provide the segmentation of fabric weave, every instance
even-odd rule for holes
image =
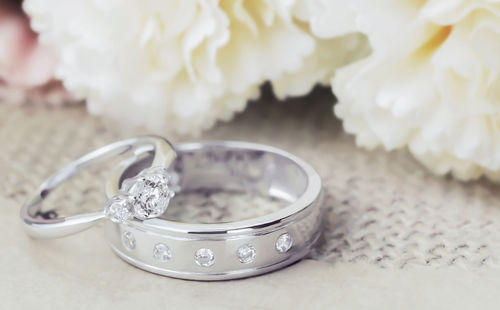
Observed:
[[[364,261],[375,268],[409,268],[416,265],[428,266],[434,268],[455,265],[467,268],[497,267],[500,256],[500,198],[496,186],[486,181],[465,183],[432,175],[403,151],[387,153],[380,151],[369,152],[355,147],[352,137],[343,134],[339,121],[331,113],[332,96],[327,90],[316,90],[311,96],[279,103],[268,93],[257,103],[251,104],[248,111],[230,123],[221,124],[203,135],[201,139],[224,139],[252,141],[280,147],[301,157],[313,165],[323,178],[325,193],[325,232],[310,258],[332,264]],[[147,133],[141,129],[124,129],[88,115],[83,107],[60,109],[46,109],[34,106],[22,107],[0,104],[0,192],[3,198],[20,205],[39,184],[54,171],[85,153],[116,140]],[[81,212],[84,208],[100,209],[104,201],[102,182],[107,173],[106,169],[87,173],[66,185],[64,190],[54,192],[47,206],[52,207],[53,203],[72,207],[70,212]],[[220,214],[208,214],[191,209],[192,215],[203,221],[203,216],[220,218]],[[169,137],[174,142],[188,141],[188,137]],[[223,205],[224,201],[217,197],[213,200]],[[230,213],[235,214],[239,211],[233,208]]]

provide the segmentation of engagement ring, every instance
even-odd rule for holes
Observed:
[[[157,191],[147,191],[146,189],[151,187],[152,182],[148,182],[157,175],[153,169],[146,170],[130,184],[138,187],[143,186],[141,193],[131,188],[127,188],[128,192],[111,199],[106,205],[105,212],[98,212],[65,217],[58,217],[53,218],[41,216],[41,204],[53,190],[85,169],[97,166],[113,158],[118,158],[122,160],[122,165],[136,161],[143,157],[149,156],[151,167],[168,167],[173,161],[175,157],[175,152],[170,144],[166,139],[155,136],[145,136],[116,142],[94,151],[74,161],[50,177],[41,185],[32,199],[21,208],[21,216],[28,234],[35,238],[54,238],[66,236],[86,229],[101,221],[107,216],[112,220],[126,220],[132,215],[142,219],[161,213],[166,209],[169,199],[173,194],[172,190],[167,189],[168,185],[164,185]],[[126,213],[125,209],[120,209],[113,202],[119,202],[124,206],[129,204],[119,200],[126,195],[133,207],[130,214]],[[163,198],[153,203],[156,197]],[[54,215],[59,213],[49,209]]]

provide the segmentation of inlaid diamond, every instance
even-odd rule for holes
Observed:
[[[212,250],[207,248],[201,248],[195,252],[194,258],[197,265],[204,267],[209,267],[213,265],[215,261],[215,256]]]
[[[122,235],[122,242],[125,248],[130,251],[135,249],[136,245],[136,241],[134,235],[129,231],[124,231]]]
[[[256,248],[249,244],[244,244],[246,245],[243,245],[238,248],[236,253],[238,258],[241,263],[246,264],[253,262],[255,259],[257,251],[256,252]]]
[[[153,252],[153,257],[157,260],[161,262],[165,262],[170,260],[172,256],[170,248],[165,244],[161,243],[159,243],[155,245]]]
[[[133,207],[132,200],[128,197],[120,195],[112,198],[106,202],[105,209],[105,215],[112,221],[116,223],[122,223],[126,221],[133,216]]]
[[[293,240],[290,234],[288,233],[283,233],[285,234],[281,234],[277,239],[275,245],[276,250],[280,253],[284,253],[288,251],[292,246],[293,244]]]
[[[170,177],[166,169],[160,168],[152,168],[142,172],[137,178],[129,179],[124,182],[122,190],[126,192],[133,197],[134,213],[135,217],[143,220],[145,219],[158,217],[164,213],[168,206],[170,199],[176,194],[173,190],[169,188],[170,181]]]

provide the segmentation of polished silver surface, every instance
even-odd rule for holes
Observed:
[[[290,264],[306,256],[320,234],[321,214],[321,179],[312,167],[297,157],[279,149],[254,143],[223,141],[211,141],[176,145],[177,157],[169,170],[179,178],[179,194],[207,190],[242,191],[273,197],[287,201],[287,206],[277,211],[253,218],[230,222],[203,224],[195,224],[172,221],[164,217],[140,221],[135,219],[121,223],[105,222],[106,235],[111,247],[122,259],[142,269],[163,275],[191,280],[221,280],[248,277],[272,271]],[[107,187],[108,198],[115,196],[123,181],[133,176],[151,163],[147,158],[123,168],[123,172],[114,174]]]
[[[94,225],[105,218],[104,212],[91,213],[65,217],[47,218],[40,216],[41,204],[48,196],[55,189],[64,182],[76,175],[81,171],[87,168],[96,166],[112,158],[117,158],[122,159],[122,165],[127,166],[132,163],[143,157],[150,158],[149,165],[156,167],[168,167],[173,161],[175,157],[175,153],[172,147],[168,141],[161,137],[153,136],[144,136],[125,140],[113,143],[90,153],[82,157],[71,163],[47,179],[39,188],[33,198],[24,205],[21,210],[21,216],[26,230],[28,234],[35,238],[54,238],[66,236],[86,229]]]

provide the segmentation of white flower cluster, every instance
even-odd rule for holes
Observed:
[[[371,148],[382,145],[387,151],[407,146],[414,156],[436,173],[441,174],[451,173],[461,179],[473,179],[485,175],[493,179],[500,179],[500,0],[485,0],[469,1],[463,0],[447,1],[437,0],[421,1],[399,0],[345,0],[353,11],[358,30],[368,36],[373,52],[369,57],[340,70],[333,81],[333,89],[339,100],[334,112],[343,120],[346,131],[355,134],[358,145]]]
[[[402,0],[150,0],[140,1],[128,0],[88,1],[25,0],[25,9],[31,15],[33,28],[40,33],[40,38],[57,52],[60,62],[55,73],[72,93],[87,100],[88,109],[93,113],[118,119],[127,124],[147,125],[150,129],[193,134],[210,127],[218,120],[228,120],[237,112],[243,110],[249,100],[257,97],[261,83],[270,81],[277,96],[281,98],[306,94],[316,84],[330,83],[339,100],[334,113],[343,120],[346,131],[355,134],[357,143],[368,148],[382,146],[388,150],[407,148],[423,163],[438,174],[451,173],[462,179],[474,179],[483,175],[500,180],[500,43],[500,0],[430,0],[424,1]],[[359,60],[368,50],[363,37],[368,38],[371,55]]]
[[[292,14],[299,9],[294,0],[186,0],[166,1],[150,0],[142,1],[130,0],[86,1],[26,0],[24,7],[32,19],[32,26],[40,35],[41,40],[55,49],[60,59],[56,74],[70,91],[87,100],[89,112],[118,119],[123,122],[144,125],[154,130],[168,130],[183,134],[196,133],[213,125],[216,120],[229,120],[235,112],[242,111],[249,100],[258,97],[261,83],[271,81],[278,98],[307,94],[316,83],[328,83],[338,65],[344,64],[351,51],[343,47],[342,39],[317,40],[311,34],[305,22]],[[357,40],[351,36],[348,41]]]

